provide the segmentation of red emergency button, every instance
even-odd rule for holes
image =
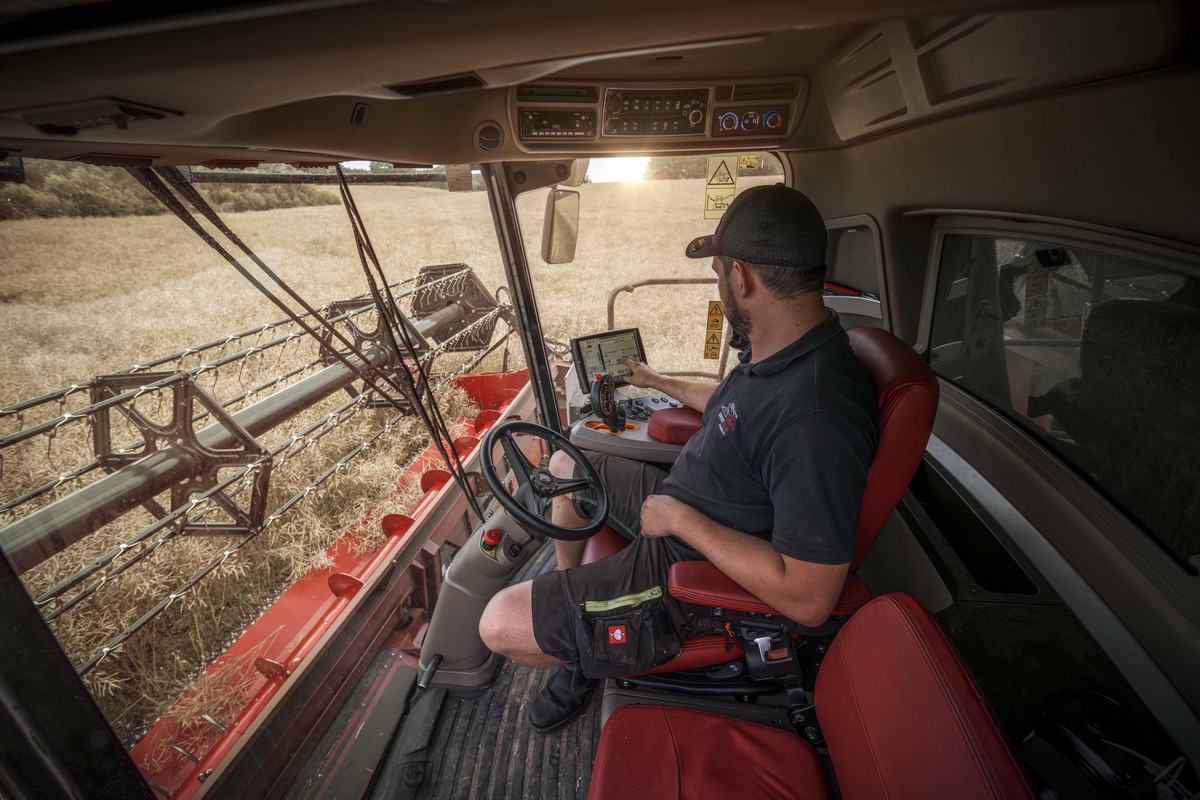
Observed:
[[[485,546],[494,548],[501,542],[503,534],[499,529],[492,528],[490,529],[486,529],[483,534],[482,541]]]

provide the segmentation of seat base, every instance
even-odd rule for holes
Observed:
[[[605,724],[593,769],[590,798],[656,798],[688,798],[740,797],[755,798],[794,797],[809,800],[825,800],[830,797],[823,768],[814,750],[797,735],[773,727],[705,712],[670,707],[634,704],[620,707]]]

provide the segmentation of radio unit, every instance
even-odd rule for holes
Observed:
[[[604,101],[604,124],[602,132],[603,136],[660,136],[703,135],[708,111],[709,89],[696,89],[664,90],[640,89],[606,89]]]
[[[596,112],[591,109],[574,110],[558,109],[538,109],[522,108],[519,112],[520,136],[522,140],[565,139],[594,139],[596,135]]]

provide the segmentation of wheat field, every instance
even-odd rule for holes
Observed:
[[[0,221],[0,407],[283,316],[172,215],[148,217]],[[408,418],[321,493],[259,538],[85,677],[116,731],[129,744],[284,587],[322,558],[325,549],[358,518],[400,508],[407,499],[392,497],[398,476],[429,440],[415,422]],[[539,258],[545,188],[518,197],[518,209],[546,336],[558,341],[604,329],[609,290],[642,279],[709,277],[709,264],[683,257],[686,242],[716,227],[702,218],[703,180],[667,180],[583,185],[577,260],[568,265],[547,265]],[[481,192],[449,193],[425,188],[368,186],[353,191],[389,279],[411,278],[423,265],[464,262],[494,291],[505,282],[487,196]],[[341,205],[226,214],[229,225],[314,306],[362,294],[366,287]],[[52,626],[68,654],[79,663],[205,561],[224,543],[191,537],[179,540],[121,575]],[[642,289],[617,299],[616,326],[640,326],[651,363],[662,369],[715,371],[716,362],[701,358],[707,300],[716,298],[714,285]],[[91,458],[85,430],[74,441],[42,442],[0,465],[0,500]],[[130,513],[22,575],[35,595],[153,520],[145,511]],[[272,481],[272,502],[279,502],[384,422],[386,411],[363,413],[299,458]],[[444,392],[447,419],[474,413],[462,392]],[[305,358],[302,348],[256,367],[265,375]],[[237,712],[235,697],[206,710],[223,721]],[[328,402],[289,424],[293,429],[329,411]],[[510,366],[520,366],[520,349],[513,341]],[[480,368],[500,368],[499,351]],[[739,188],[774,178],[741,178]],[[288,431],[265,437],[269,447]]]

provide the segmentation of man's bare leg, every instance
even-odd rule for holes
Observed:
[[[483,642],[493,651],[529,667],[546,667],[562,665],[564,662],[544,653],[538,645],[533,632],[531,601],[532,581],[526,581],[502,590],[495,595],[485,609],[480,621],[479,632]]]
[[[568,527],[581,527],[589,521],[577,515],[569,494],[553,498],[551,512],[551,520],[553,524]],[[572,569],[580,565],[587,540],[573,541],[566,541],[555,539],[554,543],[557,565],[560,570]],[[574,477],[574,460],[563,451],[557,451],[551,456],[549,470],[555,477],[569,479]]]

